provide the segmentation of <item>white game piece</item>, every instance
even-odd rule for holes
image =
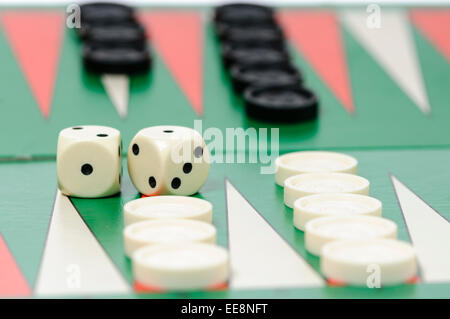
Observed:
[[[133,139],[130,144],[128,151],[128,168],[130,177],[133,183],[140,193],[146,195],[191,195],[196,193],[205,183],[209,173],[210,165],[210,155],[207,147],[200,133],[190,128],[178,126],[155,126],[140,130]]]
[[[135,281],[147,287],[155,287],[162,289],[181,291],[201,289],[206,289],[226,282],[229,275],[228,263],[229,259],[227,250],[221,247],[215,245],[200,243],[185,243],[183,244],[163,244],[143,247],[137,250],[132,257],[132,265]]]
[[[147,245],[180,243],[199,242],[212,244],[216,244],[216,228],[212,225],[208,223],[195,220],[181,219],[162,219],[158,220],[152,220],[135,223],[125,227],[123,234],[124,238],[124,246],[125,254],[130,257],[138,249]]]
[[[339,217],[334,216],[332,217],[324,217],[315,219],[308,222],[305,229],[305,246],[308,251],[315,255],[320,255],[322,248],[329,242],[340,240],[359,240],[383,238],[393,239],[397,239],[397,225],[392,221],[381,217],[365,216],[351,216]]]
[[[382,214],[382,203],[378,199],[364,195],[340,193],[323,193],[321,194],[311,195],[299,198],[294,203],[293,223],[295,227],[303,231],[307,222],[316,218],[331,216],[366,215],[369,216],[376,216],[380,217]]]
[[[277,158],[275,163],[276,167],[275,180],[277,184],[283,187],[286,179],[292,176],[305,173],[321,173],[330,172],[356,174],[357,172],[358,161],[354,158],[348,155],[334,152],[318,151],[301,151],[286,154]]]
[[[320,262],[321,270],[327,279],[336,281],[351,285],[362,286],[376,287],[378,282],[381,286],[387,285],[402,284],[415,277],[417,273],[417,266],[416,253],[414,249],[409,243],[391,239],[371,239],[367,240],[340,241],[332,242],[324,246],[322,253]]]
[[[369,181],[362,177],[356,175],[343,173],[306,173],[304,174],[296,175],[292,176],[285,180],[284,195],[284,202],[288,207],[292,208],[295,201],[299,198],[310,195],[322,193],[349,193],[367,195],[369,194]]]
[[[208,223],[212,223],[212,204],[205,200],[193,197],[183,196],[152,196],[133,200],[125,204],[123,208],[124,220],[125,226],[142,221],[160,219],[193,219],[203,221]]]
[[[122,151],[121,146],[121,135],[119,131],[111,127],[99,126],[91,126],[84,125],[67,128],[59,132],[57,151],[57,175],[59,188],[64,195],[85,198],[94,198],[110,196],[120,192],[121,176],[121,155]]]

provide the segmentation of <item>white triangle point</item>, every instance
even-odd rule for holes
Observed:
[[[132,292],[131,288],[104,250],[74,207],[69,198],[57,191],[48,234],[35,289],[35,295],[42,296],[65,295],[70,296],[74,295],[119,294]]]
[[[411,31],[407,13],[402,10],[390,9],[383,10],[380,16],[381,20],[381,24],[379,28],[371,28],[366,24],[370,14],[363,10],[353,9],[341,10],[340,17],[343,23],[349,31],[394,81],[417,106],[424,114],[429,114],[431,111],[421,70],[417,55],[414,40]]]
[[[239,192],[230,182],[226,180],[226,189],[230,259],[231,270],[230,287],[234,289],[275,288],[318,287],[325,284],[322,278],[268,223]]]
[[[129,79],[128,75],[120,74],[102,74],[101,79],[102,83],[109,98],[116,109],[117,112],[122,119],[126,119],[128,111],[129,96],[129,92],[130,88]]]
[[[429,283],[450,282],[450,244],[450,222],[441,215],[410,189],[401,182],[392,174],[391,179],[411,240],[416,250],[420,267],[422,280]]]

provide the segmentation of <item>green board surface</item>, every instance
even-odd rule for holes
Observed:
[[[121,130],[125,150],[134,135],[142,128],[154,125],[178,125],[194,127],[194,120],[202,120],[203,129],[218,128],[225,136],[226,128],[279,128],[279,148],[281,153],[306,149],[323,149],[340,151],[356,157],[359,162],[359,174],[371,181],[371,195],[383,201],[383,215],[398,224],[400,240],[411,241],[391,181],[392,174],[449,221],[450,217],[450,130],[448,125],[450,118],[450,70],[449,63],[414,26],[410,26],[432,111],[428,116],[420,110],[344,27],[339,27],[346,53],[351,87],[356,109],[355,114],[349,114],[332,93],[298,49],[290,47],[294,63],[301,68],[307,84],[320,98],[320,116],[316,122],[297,125],[272,125],[247,119],[241,100],[232,93],[230,82],[220,62],[219,46],[210,23],[206,18],[203,25],[204,46],[203,51],[203,116],[197,116],[157,50],[153,50],[154,64],[149,76],[131,78],[130,104],[127,120],[121,119],[108,99],[99,79],[84,72],[79,53],[82,46],[71,30],[65,30],[53,97],[51,115],[47,120],[43,118],[4,33],[0,27],[0,59],[2,63],[0,81],[5,89],[0,90],[0,179],[0,232],[30,287],[35,287],[43,254],[57,186],[55,161],[58,132],[63,128],[78,125],[107,125]],[[261,163],[213,163],[208,181],[196,196],[210,201],[214,207],[213,223],[218,229],[218,244],[227,248],[228,238],[225,184],[227,180],[242,194],[280,235],[320,274],[319,259],[305,250],[303,233],[292,226],[292,210],[283,205],[283,189],[275,185],[273,175],[260,174]],[[155,298],[355,298],[450,298],[450,283],[421,283],[377,289],[340,287],[206,291],[187,293],[109,295],[103,294],[88,297]],[[140,197],[127,175],[125,158],[122,194],[104,199],[70,199],[77,210],[126,281],[132,285],[131,263],[124,255],[122,237],[123,223],[122,208],[125,202]],[[250,139],[244,146],[227,149],[225,144],[215,149],[215,154],[245,154],[253,150],[255,140]],[[210,8],[188,8],[209,14]],[[0,8],[0,13],[12,8]],[[24,157],[31,157],[27,160],[17,160]]]
[[[54,163],[50,161],[29,163],[0,163],[0,174],[6,177],[7,183],[3,183],[1,191],[4,196],[0,201],[0,232],[4,237],[24,274],[28,282],[32,285],[36,282],[41,256],[44,246],[56,188]],[[359,174],[367,178],[371,183],[371,195],[383,201],[383,215],[396,222],[399,228],[399,238],[406,241],[410,240],[391,182],[390,173],[395,176],[423,199],[448,220],[450,216],[450,171],[445,169],[450,159],[450,150],[420,150],[378,151],[359,151],[345,152],[359,159]],[[273,175],[263,175],[259,173],[260,164],[213,164],[209,179],[197,196],[211,202],[214,207],[213,223],[218,229],[218,244],[227,247],[228,241],[225,184],[226,179],[243,195],[272,226],[313,268],[319,272],[319,259],[305,251],[303,232],[295,229],[292,224],[292,210],[283,205],[283,189],[275,185]],[[429,284],[419,283],[414,285],[405,285],[380,289],[370,289],[343,287],[261,290],[233,290],[210,292],[198,292],[186,294],[131,294],[125,297],[173,298],[180,297],[243,298],[247,297],[288,298],[349,298],[355,295],[366,298],[403,298],[450,297],[450,284]],[[125,174],[121,195],[103,199],[82,199],[72,198],[72,202],[124,277],[131,285],[132,279],[130,261],[124,255],[122,238],[123,224],[122,206],[125,202],[140,197]],[[25,184],[28,191],[22,192]]]

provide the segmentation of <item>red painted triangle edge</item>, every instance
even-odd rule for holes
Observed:
[[[0,266],[1,264],[0,273],[0,297],[19,297],[28,296],[31,294],[31,290],[21,272],[6,244],[1,235],[0,236]]]
[[[161,56],[179,86],[195,111],[200,116],[203,112],[203,30],[201,13],[194,11],[155,11],[143,11],[140,15],[140,19],[147,31],[158,52]]]
[[[50,111],[59,60],[59,56],[64,30],[64,13],[56,11],[35,11],[26,10],[22,11],[5,11],[0,14],[0,20],[3,26],[5,34],[7,38],[38,105],[42,115],[47,119],[50,115]]]
[[[450,10],[440,9],[416,9],[410,11],[410,17],[413,23],[420,31],[450,63]]]
[[[333,12],[325,10],[316,10],[312,11],[304,10],[279,10],[278,18],[290,41],[302,54],[349,113],[354,113],[355,109],[348,72],[348,67],[338,21]]]

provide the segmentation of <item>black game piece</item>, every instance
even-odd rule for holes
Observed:
[[[80,28],[75,28],[76,34],[83,40],[85,39],[91,30],[93,28],[97,26],[107,26],[111,24],[107,23],[97,23],[81,22]]]
[[[111,47],[102,46],[92,43],[86,43],[83,47],[82,57],[85,69],[90,72],[100,74],[128,74],[128,75],[148,72],[151,65],[151,60],[148,47],[146,46],[142,48],[124,47],[111,46]]]
[[[267,46],[281,46],[284,42],[284,37],[283,33],[280,28],[276,25],[265,25],[261,26],[232,27],[222,32],[222,36],[221,40],[231,43],[238,44],[244,44],[248,46],[256,46],[260,44],[263,44]]]
[[[270,66],[258,68],[247,67],[239,65],[234,65],[230,68],[230,72],[234,91],[237,93],[241,93],[249,86],[257,87],[278,86],[291,86],[300,85],[302,82],[302,77],[298,70],[291,66],[274,67]]]
[[[228,4],[220,6],[215,8],[214,22],[225,22],[230,24],[249,23],[255,24],[258,23],[272,23],[274,20],[274,13],[272,8],[265,6],[253,4],[236,3],[232,4]]]
[[[80,11],[81,15],[80,17],[82,22],[99,23],[117,23],[134,20],[134,11],[132,7],[121,4],[116,3],[102,2],[95,2],[93,3],[82,4],[80,7]]]
[[[218,22],[217,21],[214,25],[216,34],[222,41],[224,39],[229,29],[234,28],[240,28],[261,27],[270,27],[279,28],[279,26],[275,20],[271,21],[265,22],[251,22],[243,21],[238,23]]]
[[[143,48],[146,44],[146,35],[144,29],[137,23],[127,23],[125,24],[93,26],[86,34],[85,40],[98,45],[99,46],[110,46]]]
[[[244,96],[247,115],[256,119],[271,122],[291,123],[308,121],[316,118],[318,114],[318,100],[315,94],[311,91],[301,86],[298,85],[294,86],[277,86],[260,88],[254,87],[250,87],[245,90]]]
[[[78,36],[84,39],[93,27],[129,23],[135,23],[134,10],[130,7],[125,5],[114,3],[106,3],[95,2],[80,5],[80,28],[76,29]]]
[[[249,67],[264,67],[271,66],[275,67],[286,66],[290,64],[289,56],[287,52],[284,48],[276,48],[259,46],[255,47],[238,46],[229,44],[224,44],[222,47],[222,57],[225,65],[228,69],[232,65],[236,64]]]

